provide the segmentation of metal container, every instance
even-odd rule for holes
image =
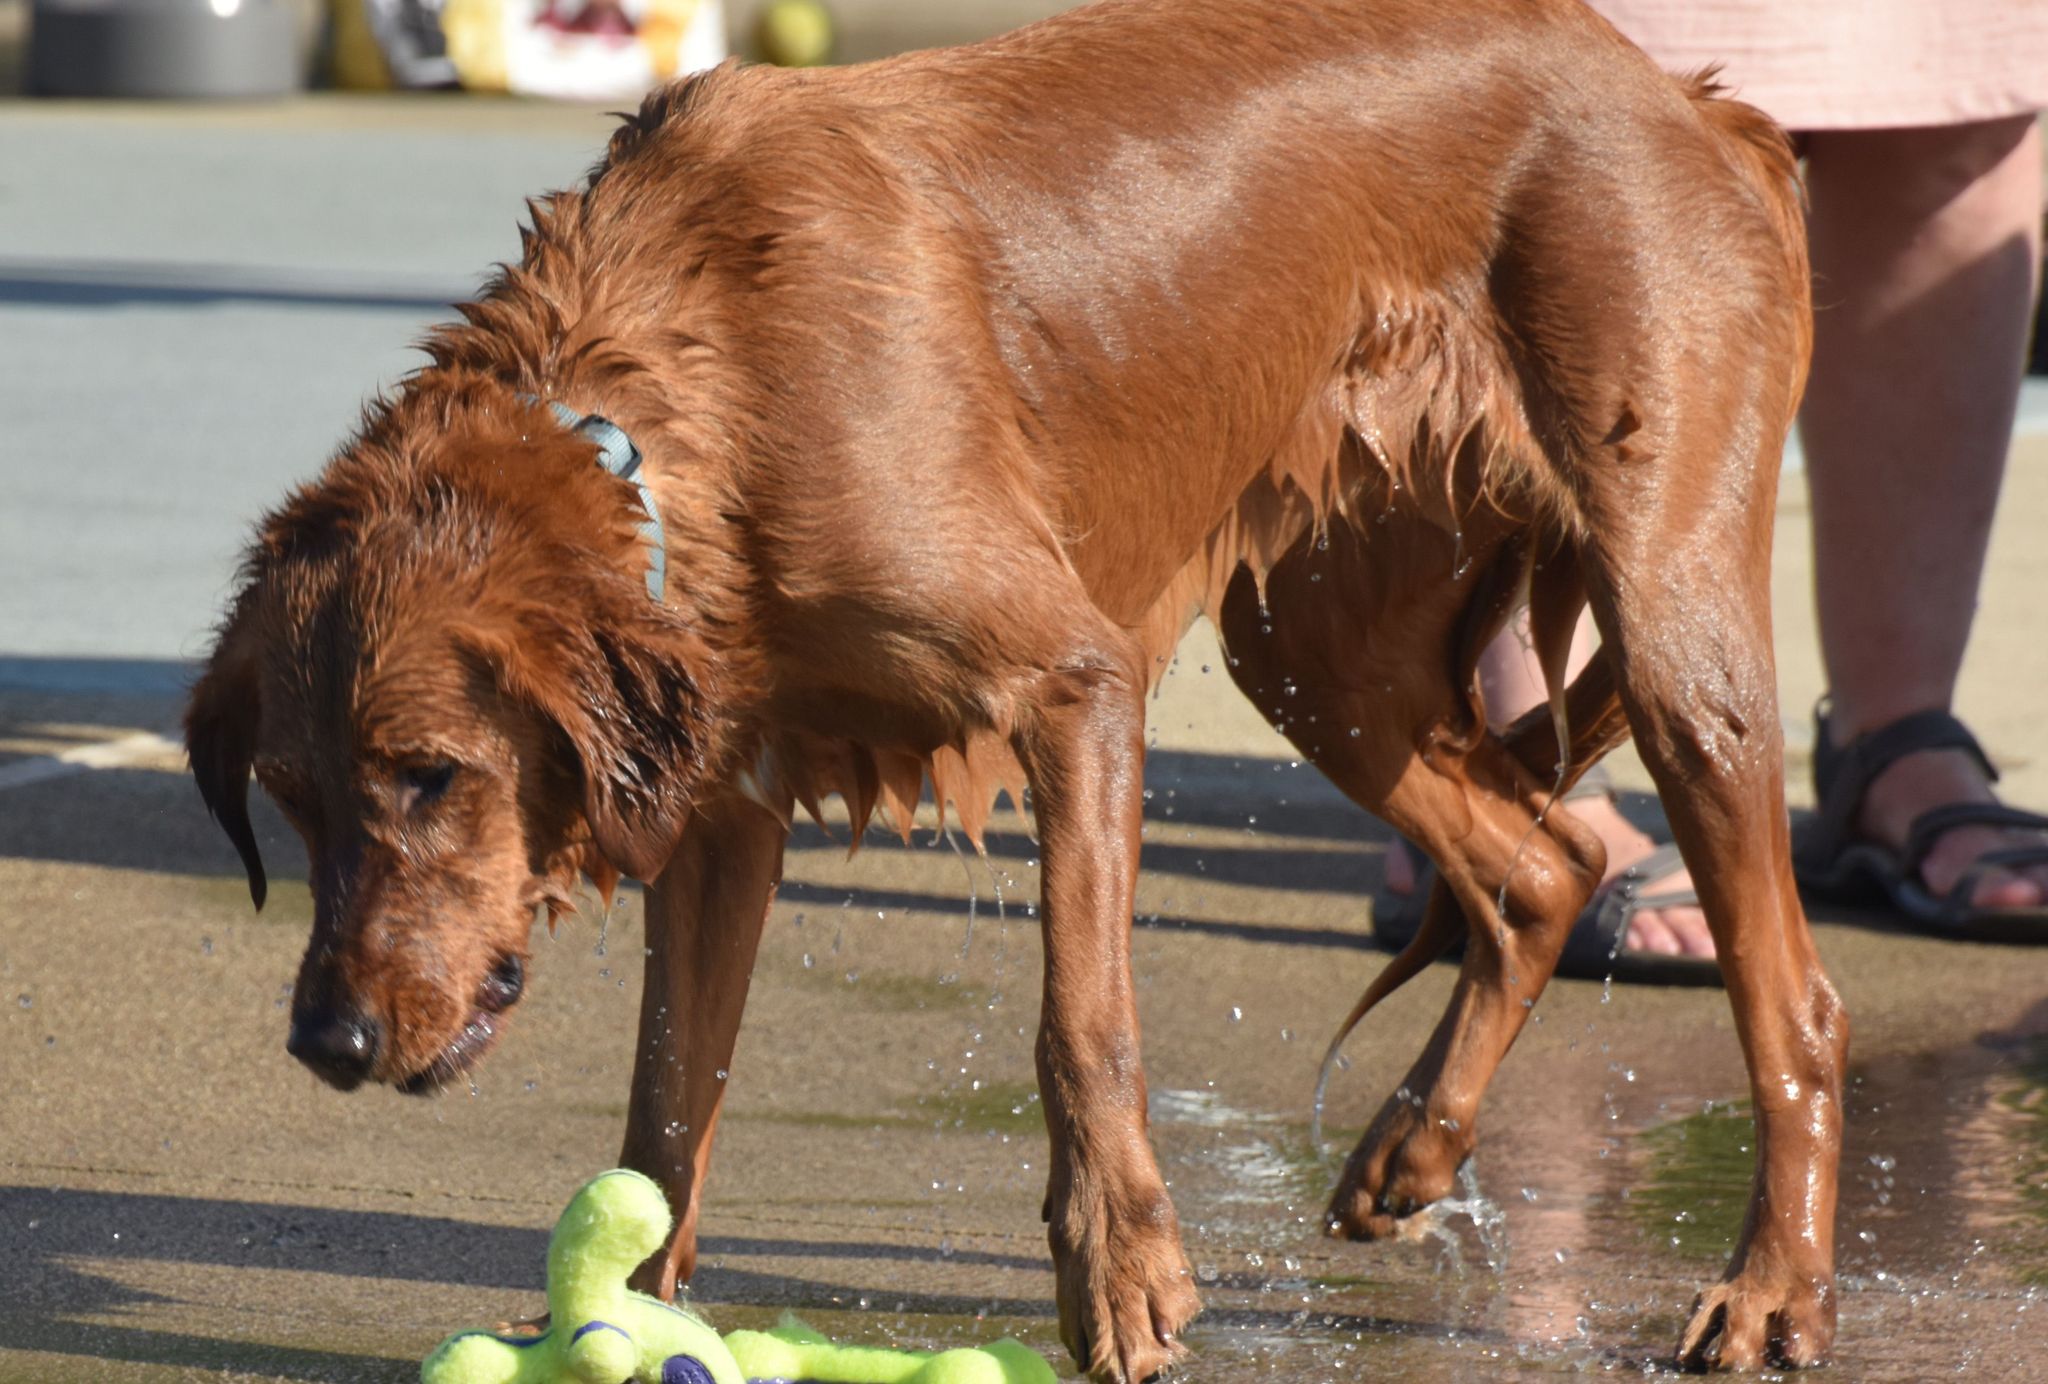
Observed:
[[[33,0],[25,76],[28,92],[42,96],[125,98],[231,98],[277,96],[303,87],[306,69],[300,40],[301,8],[291,0]]]

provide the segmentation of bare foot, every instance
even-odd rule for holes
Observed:
[[[1628,949],[1662,954],[1713,957],[1716,950],[1703,912],[1696,906],[1638,910],[1631,918],[1625,945]],[[1611,798],[1597,796],[1573,801],[1569,810],[1600,837],[1607,850],[1608,865],[1602,888],[1610,887],[1617,877],[1657,849],[1654,841],[1627,821]],[[1411,851],[1397,848],[1386,852],[1385,889],[1397,898],[1411,895],[1417,887]],[[1690,890],[1690,874],[1683,868],[1640,885],[1639,891],[1644,897]]]
[[[1902,850],[1914,819],[1931,808],[1954,803],[1992,803],[1998,800],[1979,765],[1963,750],[1931,750],[1905,756],[1878,774],[1866,791],[1855,825],[1859,835]],[[1987,853],[2006,849],[2039,847],[2048,844],[2048,834],[1964,825],[1939,836],[1920,868],[1927,891],[1941,899]],[[2048,864],[2013,871],[1988,868],[1976,887],[1973,903],[1984,908],[2033,908],[2048,902]]]

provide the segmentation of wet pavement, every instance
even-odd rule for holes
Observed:
[[[531,994],[473,1089],[431,1100],[327,1091],[284,1055],[284,1005],[310,916],[302,855],[264,807],[273,899],[260,917],[163,733],[224,586],[229,552],[249,514],[315,465],[364,389],[393,373],[437,289],[507,252],[515,200],[490,200],[574,173],[602,131],[585,114],[377,104],[368,129],[317,102],[270,117],[0,111],[0,409],[8,419],[0,645],[0,1132],[0,1384],[148,1380],[406,1381],[441,1334],[536,1309],[547,1226],[576,1184],[617,1155],[643,946],[637,895],[540,943]],[[1194,1381],[1517,1378],[1653,1371],[1667,1355],[1697,1287],[1716,1276],[1741,1216],[1751,1152],[1740,1057],[1722,994],[1555,983],[1483,1107],[1480,1150],[1458,1197],[1402,1243],[1338,1245],[1314,1229],[1344,1147],[1423,1042],[1453,974],[1438,966],[1368,1020],[1333,1088],[1329,1151],[1307,1131],[1316,1060],[1329,1031],[1382,959],[1368,939],[1386,832],[1290,759],[1228,685],[1199,629],[1155,706],[1146,864],[1135,945],[1156,1138],[1209,1309],[1189,1334]],[[909,848],[872,835],[860,852],[804,827],[763,948],[713,1173],[695,1300],[723,1327],[755,1325],[789,1307],[845,1338],[932,1346],[1013,1333],[1060,1359],[1039,1205],[1046,1161],[1030,1062],[1039,966],[1032,843],[1013,824],[982,864],[924,833]],[[1940,945],[1855,914],[1821,913],[1820,946],[1855,1021],[1842,1205],[1840,1361],[1823,1379],[2039,1378],[2048,1334],[2048,951]],[[1962,701],[2023,803],[2048,806],[2047,647],[2038,607],[2048,561],[2030,526],[2048,511],[2048,441],[2019,444]],[[1801,714],[1818,690],[1798,479],[1781,504],[1776,590],[1795,797],[1804,799]],[[444,204],[352,229],[293,151],[349,152],[349,176],[394,197],[442,177]],[[215,225],[191,207],[165,219],[93,179],[91,159],[230,188]],[[289,281],[209,281],[202,268],[229,260],[272,266]],[[89,227],[66,222],[67,177],[101,210]],[[287,186],[270,229],[230,212]],[[79,438],[92,467],[23,462]],[[96,407],[91,379],[124,381]]]
[[[302,866],[281,824],[264,814],[273,901],[259,918],[177,765],[169,754],[1,792],[0,1051],[7,1082],[0,1132],[0,1380],[404,1380],[443,1331],[520,1314],[537,1305],[545,1229],[575,1183],[613,1159],[623,1114],[642,939],[636,895],[540,944],[532,995],[472,1090],[421,1102],[381,1091],[338,1097],[283,1054],[284,1000],[310,914]],[[1380,959],[1364,940],[1385,832],[1290,762],[1227,749],[1161,746],[1151,760],[1152,808],[1136,946],[1156,1138],[1210,1310],[1190,1333],[1194,1380],[1504,1377],[1647,1370],[1666,1356],[1695,1289],[1717,1273],[1741,1217],[1751,1146],[1737,1048],[1721,994],[1554,983],[1488,1099],[1479,1153],[1459,1197],[1409,1242],[1364,1246],[1323,1240],[1314,1227],[1343,1146],[1424,1039],[1452,976],[1438,966],[1366,1024],[1332,1093],[1333,1150],[1311,1145],[1307,1105],[1321,1042]],[[695,1298],[724,1326],[754,1324],[786,1307],[855,1340],[942,1344],[1009,1332],[1056,1354],[1049,1265],[1036,1215],[1045,1161],[1030,1058],[1038,967],[1030,840],[999,833],[986,866],[922,836],[909,848],[872,835],[859,854],[805,827],[764,947],[718,1152]],[[1946,947],[1854,917],[1820,923],[1821,947],[1857,1022],[1842,1209],[1843,1379],[2024,1378],[2048,1340],[2036,1303],[2048,1256],[2048,955],[2015,949]],[[71,698],[74,738],[160,723],[168,705]],[[1186,659],[1158,719],[1214,704],[1226,724],[1236,707]],[[59,732],[49,700],[18,693],[2,701],[12,732]]]

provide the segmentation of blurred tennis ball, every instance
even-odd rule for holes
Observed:
[[[756,47],[764,59],[774,64],[789,67],[804,67],[820,65],[830,61],[835,41],[835,26],[831,13],[820,0],[771,0],[758,13],[755,28]]]

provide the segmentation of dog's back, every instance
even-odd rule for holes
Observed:
[[[1767,120],[1660,73],[1578,0],[1243,5],[1232,0],[1109,0],[984,44],[830,72],[723,70],[659,94],[619,133],[586,198],[560,200],[525,274],[604,277],[602,303],[575,282],[549,288],[583,319],[571,334],[630,348],[638,315],[665,333],[680,321],[730,368],[697,370],[658,345],[641,356],[688,387],[746,389],[759,430],[736,459],[758,504],[782,514],[829,508],[846,523],[872,491],[948,498],[963,486],[1034,510],[1107,614],[1166,650],[1196,606],[1212,609],[1239,558],[1263,567],[1307,525],[1387,474],[1451,530],[1478,487],[1512,483],[1559,510],[1563,456],[1533,439],[1527,391],[1566,392],[1543,334],[1595,295],[1626,303],[1707,277],[1775,304],[1801,293],[1784,158]],[[1627,382],[1615,378],[1572,406],[1621,416]],[[1484,453],[1489,474],[1449,477],[1460,444]],[[807,587],[803,552],[790,550],[791,587]]]

